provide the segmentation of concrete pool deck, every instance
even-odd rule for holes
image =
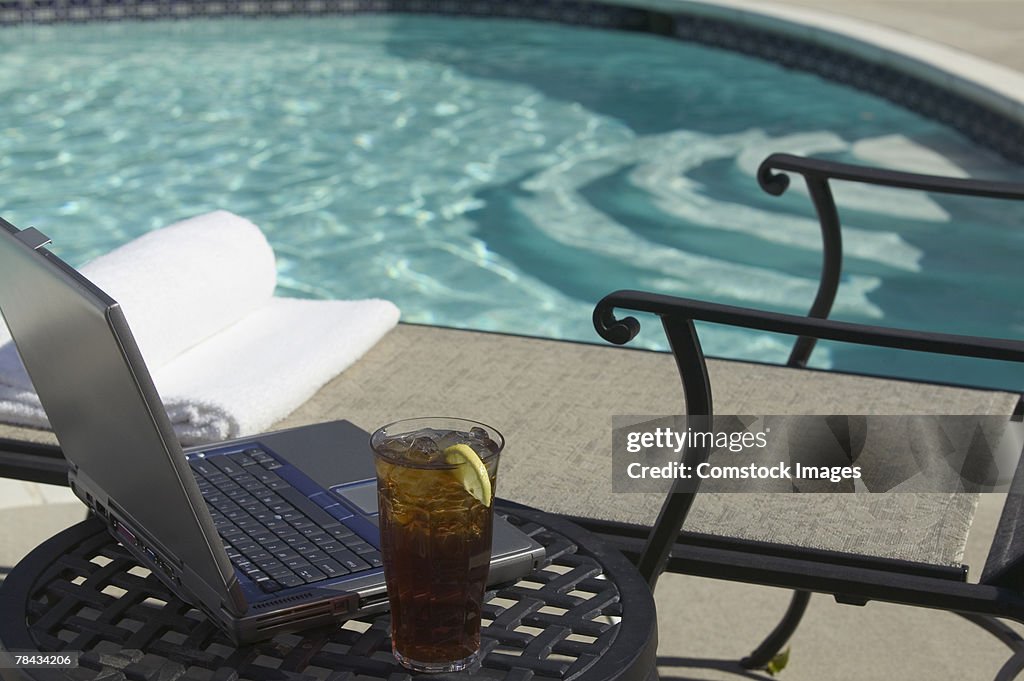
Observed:
[[[785,0],[774,4],[794,8],[806,8],[885,27],[935,42],[1024,73],[1024,6],[1017,0],[864,0],[857,2],[838,0]]]
[[[1007,649],[989,634],[950,613],[874,603],[862,608],[836,604],[826,597],[816,595],[792,643],[792,661],[778,678],[793,680],[886,678],[957,679],[991,678],[1008,655]],[[746,653],[774,625],[789,599],[786,591],[673,575],[663,577],[656,594],[660,618],[660,656],[667,662],[661,669],[663,679],[709,679],[770,678],[763,674],[743,674],[716,660],[734,660]],[[857,3],[822,0],[792,0],[780,5],[831,12],[940,42],[1018,71],[1024,71],[1024,4],[1017,0],[877,0]],[[32,489],[9,481],[0,481],[0,565],[8,565],[45,537],[83,517],[83,507],[69,502],[66,489]],[[983,495],[967,549],[966,563],[972,566],[975,579],[982,563],[1003,501],[1001,495]]]

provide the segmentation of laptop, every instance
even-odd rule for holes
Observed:
[[[35,228],[20,230],[0,217],[0,309],[68,462],[70,487],[108,527],[114,537],[177,594],[216,622],[237,644],[387,609],[377,518],[375,474],[368,433],[346,421],[318,424],[182,450],[118,303],[44,247],[51,241]],[[544,555],[541,545],[496,515],[489,583],[507,582],[530,572]]]

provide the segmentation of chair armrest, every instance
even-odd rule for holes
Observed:
[[[623,290],[607,295],[598,303],[594,313],[595,328],[604,339],[614,344],[626,344],[640,331],[639,321],[631,317],[616,319],[614,309],[619,308],[656,314],[663,318],[671,317],[692,321],[702,321],[793,335],[806,335],[821,339],[949,355],[1024,362],[1024,342],[1012,339],[1000,339],[900,329],[777,313],[640,291]]]
[[[758,170],[758,182],[763,190],[775,196],[783,195],[791,182],[787,172],[797,173],[803,176],[819,220],[822,235],[823,259],[818,290],[807,316],[816,318],[828,318],[838,289],[842,265],[842,243],[840,219],[829,181],[840,180],[898,188],[999,199],[1024,199],[1024,184],[945,177],[903,172],[783,154],[772,154],[763,161]],[[805,367],[815,344],[814,336],[799,334],[787,362],[788,366]]]
[[[789,178],[783,172],[795,172],[807,178],[822,178],[941,193],[1005,199],[1024,199],[1024,184],[912,173],[803,157],[781,153],[769,155],[761,164],[757,172],[758,181],[763,190],[774,195],[780,195],[788,188]]]

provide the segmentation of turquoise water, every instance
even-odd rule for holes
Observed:
[[[0,215],[21,226],[35,225],[55,238],[57,252],[77,265],[145,231],[218,207],[246,216],[264,229],[278,256],[279,294],[321,298],[385,297],[395,301],[408,321],[600,342],[589,323],[594,302],[616,288],[637,288],[798,313],[806,310],[814,294],[820,264],[818,226],[799,186],[780,199],[761,193],[753,176],[758,163],[772,151],[1006,179],[1019,172],[948,129],[873,97],[740,55],[650,36],[517,21],[368,16],[254,21],[232,20],[16,28],[0,31]],[[961,333],[1024,337],[1019,265],[1024,255],[1024,209],[1018,206],[840,186],[848,257],[834,317]],[[1021,387],[1021,372],[834,346],[816,352],[817,366]],[[787,340],[710,327],[703,336],[707,352],[719,355],[782,362]],[[665,347],[654,324],[640,337],[650,347]]]

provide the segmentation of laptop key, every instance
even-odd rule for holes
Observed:
[[[241,536],[244,536],[244,532],[240,529],[233,525],[231,525],[219,530],[222,539],[229,540],[229,541]]]
[[[263,525],[254,519],[247,516],[236,521],[236,525],[244,530],[251,532],[263,529]]]
[[[205,481],[219,488],[222,485],[230,483],[230,478],[218,471],[205,477]]]
[[[340,526],[337,520],[314,502],[309,499],[295,488],[288,487],[276,490],[279,495],[294,506],[298,510],[302,511],[310,520],[326,529],[336,526]]]
[[[309,565],[308,567],[301,567],[295,570],[295,574],[303,579],[306,583],[310,583],[326,579],[326,575],[318,569]]]
[[[262,482],[251,476],[240,476],[236,481],[242,488],[250,491],[250,492],[267,490],[266,486]]]
[[[288,523],[281,519],[272,518],[272,519],[264,521],[265,526],[272,531],[276,532],[284,529],[288,527]]]
[[[258,564],[263,571],[269,574],[273,571],[285,567],[283,563],[272,556],[268,558],[260,561]]]
[[[369,544],[364,542],[354,542],[347,544],[348,548],[359,555],[370,553],[378,550]]]
[[[283,480],[278,475],[261,467],[252,471],[252,476],[264,483],[277,482]]]
[[[240,496],[231,496],[233,502],[244,508],[248,506],[252,505],[258,508],[263,508],[262,504],[253,496],[244,490],[241,490],[245,493]]]
[[[235,463],[243,467],[253,466],[259,463],[251,457],[247,452],[239,452],[239,453],[228,455]]]
[[[244,536],[241,540],[233,541],[233,546],[242,553],[247,555],[251,552],[254,552],[260,549],[259,545]]]
[[[260,532],[254,532],[249,535],[250,539],[261,546],[265,546],[268,542],[272,542],[278,539],[274,534],[268,531],[262,531]]]
[[[276,567],[266,570],[266,572],[272,579],[278,580],[285,576],[290,576],[294,574],[290,569],[284,566],[279,566],[281,567]]]
[[[204,459],[195,459],[189,462],[195,472],[204,477],[207,477],[216,473],[218,469],[217,469]]]
[[[294,587],[304,585],[305,581],[301,578],[293,574],[280,576],[276,581],[286,587]]]
[[[251,447],[243,451],[248,455],[258,462],[271,459],[270,455],[258,447]]]
[[[319,540],[327,540],[330,536],[319,527],[315,526],[310,527],[306,527],[299,530],[301,534],[305,535],[309,540],[315,543]]]
[[[340,525],[338,527],[330,528],[326,528],[328,533],[337,538],[343,540],[356,536],[352,530],[344,526]]]
[[[372,567],[382,567],[383,564],[382,557],[379,551],[375,550],[374,551],[364,554],[360,556],[363,560],[367,561]]]
[[[307,542],[303,542],[305,543],[290,544],[291,548],[299,554],[304,556],[309,553],[316,550],[315,546]]]
[[[257,585],[266,593],[272,593],[281,590],[282,586],[276,581],[268,577],[266,579],[256,580]]]
[[[324,573],[329,578],[340,576],[348,573],[350,571],[334,560],[327,559],[325,560],[318,560],[313,562],[313,565]]]
[[[221,472],[229,477],[233,477],[240,474],[243,469],[227,456],[214,456],[206,460],[217,467]]]
[[[353,553],[346,550],[336,552],[331,555],[332,559],[336,560],[353,572],[368,569],[371,565]]]
[[[292,537],[299,537],[303,536],[300,533],[289,526],[278,530],[277,535],[280,539],[285,540]]]

